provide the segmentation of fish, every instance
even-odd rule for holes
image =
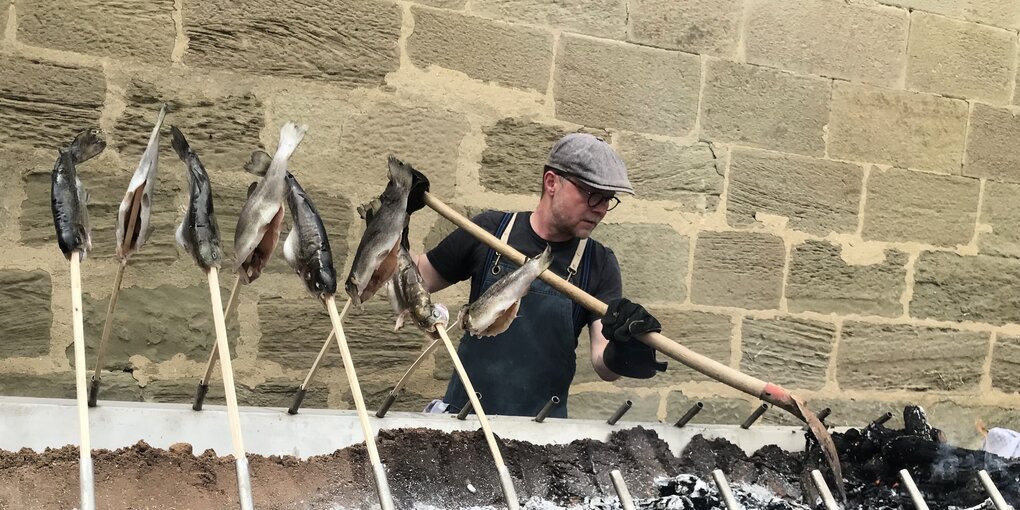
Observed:
[[[407,201],[413,179],[413,168],[391,155],[388,159],[389,182],[379,198],[380,206],[372,217],[359,243],[351,270],[345,283],[345,289],[355,305],[360,306],[377,292],[392,276],[397,267],[397,261],[402,233],[408,222]]]
[[[117,240],[116,255],[119,260],[124,261],[142,247],[152,233],[150,221],[152,199],[157,179],[160,131],[167,111],[167,105],[163,104],[160,110],[147,145],[118,210],[116,236]]]
[[[397,265],[394,274],[386,284],[386,288],[393,311],[396,316],[394,331],[399,331],[408,320],[424,332],[435,338],[437,328],[449,323],[449,312],[443,304],[433,304],[431,296],[415,263],[406,249],[402,245],[398,252]]]
[[[307,130],[307,126],[288,122],[281,127],[278,147],[265,174],[248,196],[239,214],[234,239],[235,267],[242,284],[249,284],[260,276],[278,242],[282,227],[287,189],[286,177],[288,160],[302,140]]]
[[[337,287],[337,280],[327,233],[320,215],[312,201],[292,174],[288,172],[285,177],[288,186],[287,201],[292,221],[292,227],[284,243],[283,250],[285,260],[303,281],[307,289],[312,295],[320,298],[335,294]]]
[[[172,146],[182,161],[187,164],[189,189],[189,202],[183,220],[176,232],[176,240],[178,245],[192,256],[198,266],[207,271],[212,267],[219,267],[222,256],[219,230],[214,211],[210,180],[202,163],[187,141],[183,133],[175,126],[171,126]]]
[[[475,337],[495,336],[507,330],[515,318],[522,298],[526,295],[532,282],[552,264],[551,247],[547,246],[539,256],[530,258],[521,266],[494,283],[474,301],[460,311],[458,319],[463,329]]]
[[[64,255],[69,259],[73,251],[79,251],[79,261],[84,261],[92,246],[88,212],[87,209],[88,195],[84,185],[78,176],[76,166],[100,154],[107,146],[99,130],[89,129],[79,133],[68,147],[59,149],[59,155],[51,174],[51,206],[58,245]]]

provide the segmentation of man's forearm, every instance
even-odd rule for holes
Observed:
[[[420,254],[412,254],[412,258],[417,266],[422,277],[426,287],[430,293],[439,291],[448,287],[452,284],[445,280],[435,269],[424,252]]]
[[[591,360],[592,366],[596,373],[602,379],[606,381],[614,381],[621,377],[606,366],[603,357],[605,349],[608,344],[608,340],[602,335],[602,329],[601,320],[597,320],[589,323],[589,333],[591,353]]]

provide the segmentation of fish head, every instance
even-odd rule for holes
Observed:
[[[76,163],[80,163],[89,160],[104,151],[107,145],[106,141],[103,139],[101,131],[93,128],[85,130],[78,134],[72,143],[71,148]]]
[[[448,309],[443,304],[434,304],[428,314],[424,316],[419,320],[417,325],[424,331],[430,333],[435,333],[438,327],[442,327],[449,323],[449,317],[450,317]]]
[[[337,286],[336,277],[334,271],[327,267],[321,267],[316,269],[309,269],[303,272],[301,276],[308,290],[315,295],[335,294]]]
[[[468,312],[468,307],[463,307],[458,313],[457,320],[463,330],[469,332],[473,331],[471,316]]]
[[[361,301],[360,297],[361,291],[360,289],[361,285],[357,276],[353,274],[351,274],[345,283],[345,291],[356,305],[361,306]]]

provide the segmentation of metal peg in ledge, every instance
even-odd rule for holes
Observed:
[[[607,424],[611,425],[615,425],[620,418],[632,407],[633,403],[631,400],[626,400],[614,413],[607,421]]]
[[[542,423],[545,419],[551,412],[560,402],[559,396],[553,396],[545,405],[536,416],[534,419],[535,422]]]
[[[692,419],[704,408],[704,404],[700,401],[694,403],[691,407],[675,424],[676,427],[683,427]]]
[[[457,419],[461,420],[465,420],[467,416],[472,410],[472,403],[469,399],[465,405],[457,415]],[[482,396],[479,392],[475,392],[476,397],[480,402]]]
[[[763,403],[741,424],[741,428],[747,429],[751,426],[766,412],[769,407],[768,403]]]

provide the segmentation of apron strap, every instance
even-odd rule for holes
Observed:
[[[506,225],[500,236],[501,241],[508,244],[508,240],[518,213],[515,212],[510,215],[509,220]],[[490,270],[493,275],[498,275],[501,270],[499,263],[502,254],[496,253],[495,258],[492,263],[491,269]]]
[[[570,282],[577,273],[577,270],[585,251],[585,249],[589,238],[582,238],[579,242],[572,260],[569,266],[566,281]]]
[[[583,264],[581,264],[580,280],[577,285],[583,290],[587,292],[587,290],[590,275],[591,261],[591,257],[583,257],[587,247],[588,237],[580,241],[572,266],[576,272],[577,264],[581,263],[583,258]],[[575,302],[573,305],[573,316],[575,327],[580,321],[583,309],[580,304]],[[571,273],[571,276],[576,273]],[[585,326],[582,323],[581,327]]]

